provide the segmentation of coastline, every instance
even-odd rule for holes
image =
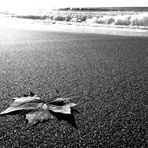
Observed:
[[[130,28],[122,26],[117,26],[119,27],[108,25],[91,25],[76,23],[69,23],[56,21],[50,22],[40,21],[36,21],[25,19],[7,18],[2,18],[0,25],[1,28],[12,29],[25,30],[44,31],[50,31],[65,32],[78,33],[82,33],[101,34],[109,35],[128,36],[135,36],[144,37],[148,37],[148,30],[144,29],[134,28],[132,27]]]

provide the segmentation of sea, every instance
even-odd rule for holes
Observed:
[[[1,20],[0,25],[5,26],[18,26],[21,24],[26,24],[26,25],[30,24],[34,24],[51,25],[60,24],[76,26],[85,26],[98,27],[119,28],[123,28],[134,29],[134,30],[138,29],[147,31],[148,29],[148,7],[105,7],[97,8],[99,7],[95,8],[70,8],[48,9],[45,10],[41,9],[30,10],[8,11],[10,10],[2,11],[0,12],[0,16]]]

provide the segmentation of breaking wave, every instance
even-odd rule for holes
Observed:
[[[136,27],[137,28],[148,29],[148,12],[144,12],[140,11],[140,12],[129,11],[121,12],[123,11],[112,12],[114,11],[106,12],[86,12],[60,11],[51,11],[49,12],[45,11],[42,11],[32,14],[17,15],[17,14],[11,16],[13,17],[36,20],[41,20],[46,23],[54,23],[52,24],[59,23],[66,23],[70,25],[73,25],[73,23],[79,23],[79,25],[97,26],[101,25],[102,26],[108,26],[121,27],[132,28]]]
[[[92,23],[101,24],[112,25],[110,24],[115,25],[131,26],[139,26],[148,27],[148,13],[143,13],[145,14],[128,15],[124,15],[110,16],[105,16],[95,17],[87,19],[86,18],[86,22],[91,24]]]

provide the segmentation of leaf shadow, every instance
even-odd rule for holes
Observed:
[[[74,116],[75,113],[79,113],[80,112],[75,109],[71,108],[71,112],[73,113],[69,114],[56,113],[52,111],[50,111],[52,115],[54,115],[59,121],[63,120],[67,122],[72,126],[77,129],[78,129]]]
[[[52,111],[50,111],[51,114],[56,117],[59,121],[63,120],[67,122],[76,129],[78,129],[75,119],[74,114],[78,114],[81,113],[77,110],[73,108],[71,108],[71,114],[68,114],[56,113]],[[0,115],[0,116],[11,115],[18,115],[22,116],[22,114],[24,119],[24,116],[28,113],[32,111],[33,110],[17,110],[19,111],[8,112],[10,113]],[[36,124],[31,125],[33,124],[27,126],[27,128],[32,127],[30,126],[35,126],[39,123],[34,123]],[[46,120],[42,121],[43,123],[47,121],[44,121]],[[26,122],[28,122],[27,119]]]

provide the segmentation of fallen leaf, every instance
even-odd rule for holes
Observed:
[[[32,97],[30,96],[28,97],[14,98],[13,97],[14,101],[14,102],[10,104],[10,106],[4,111],[0,113],[1,115],[3,114],[7,114],[15,111],[26,110],[31,110],[36,109],[42,106],[43,104],[40,99],[40,98],[36,96]]]
[[[38,111],[34,111],[27,114],[26,113],[26,118],[28,121],[28,122],[32,124],[32,125],[37,123],[38,122],[42,122],[44,120],[53,119],[53,116],[48,110],[40,109]]]
[[[72,98],[57,98],[57,99],[50,102],[50,104],[61,106],[66,104],[70,103],[70,99]]]
[[[49,110],[54,111],[52,112],[67,114],[71,114],[71,107],[75,106],[77,104],[71,103],[70,102],[70,98],[57,98],[57,99],[49,103],[52,105],[49,106]]]
[[[53,119],[53,116],[50,111],[57,113],[67,114],[71,114],[71,108],[77,104],[73,103],[70,103],[70,98],[57,98],[57,99],[52,101],[48,103],[40,99],[40,97],[38,97],[32,93],[31,92],[30,96],[26,95],[24,95],[24,97],[17,98],[13,98],[14,102],[10,104],[10,105],[7,109],[0,113],[0,115],[8,114],[15,111],[28,111],[30,112],[26,113],[26,118],[31,125],[36,124],[38,122],[42,122],[44,120]]]

